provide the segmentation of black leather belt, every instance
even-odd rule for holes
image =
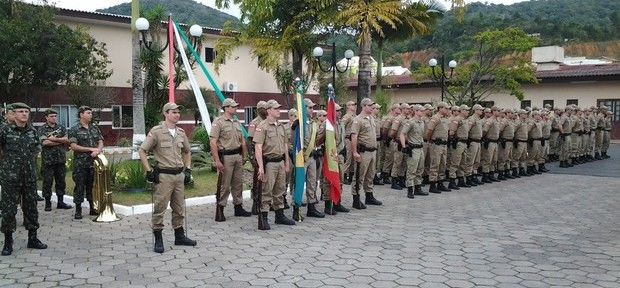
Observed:
[[[481,141],[481,139],[477,139],[469,138],[469,141],[472,142],[480,143]]]
[[[561,133],[561,136],[569,136],[572,134],[570,133]]]
[[[498,139],[492,140],[494,139],[487,139],[486,142],[495,143],[499,142],[498,141]]]
[[[232,155],[241,154],[242,149],[240,148],[242,147],[240,147],[233,149],[229,150],[223,149],[219,150],[219,153],[223,155]]]
[[[362,145],[358,145],[358,152],[373,152],[377,150],[377,148],[373,147],[367,147]]]
[[[558,129],[552,128],[551,130],[552,134],[554,132],[560,132],[560,130]]]
[[[264,157],[263,160],[264,163],[277,163],[283,161],[285,159],[285,155],[279,155],[281,156],[271,157]]]
[[[432,139],[431,142],[432,143],[436,145],[446,145],[450,142],[448,140],[436,139]]]
[[[415,144],[407,143],[407,146],[413,149],[419,149],[423,148],[423,144]]]
[[[469,141],[469,139],[457,139],[458,142],[464,143],[468,143]]]
[[[528,142],[528,140],[524,140],[518,139],[515,141],[519,142],[524,143]]]
[[[184,168],[182,167],[180,168],[156,168],[156,170],[158,173],[165,174],[175,175],[179,174],[184,171]]]
[[[545,138],[532,138],[532,141],[540,141],[544,139]]]

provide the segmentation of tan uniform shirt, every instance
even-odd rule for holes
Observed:
[[[430,120],[428,124],[427,130],[432,130],[431,136],[431,140],[439,140],[446,141],[448,137],[448,132],[449,118],[443,117],[436,113]]]
[[[476,140],[480,140],[482,137],[482,120],[477,117],[478,116],[472,115],[467,119],[472,128],[469,131],[469,138]]]
[[[421,145],[423,142],[423,138],[425,130],[425,125],[423,119],[418,119],[412,118],[405,122],[402,129],[401,133],[405,135],[407,143]]]
[[[390,131],[388,134],[391,133],[391,129],[395,131],[396,136],[394,137],[398,137],[398,135],[396,133],[398,133],[399,130],[402,122],[406,119],[404,115],[403,116],[402,114],[395,117],[394,118],[390,126]]]
[[[357,134],[358,144],[366,147],[367,148],[377,148],[376,133],[376,124],[372,116],[365,116],[361,114],[353,118],[351,130],[351,134]]]
[[[522,120],[520,119],[517,127],[516,128],[514,138],[518,140],[525,141],[528,139],[529,131],[531,128],[530,124],[529,119]]]
[[[531,127],[529,133],[529,138],[536,140],[536,139],[540,139],[542,136],[542,122],[540,121],[531,121]]]
[[[354,118],[356,117],[355,114],[351,113],[346,113],[342,118],[342,122],[345,128],[345,136],[350,137],[353,121]]]
[[[547,121],[543,121],[542,130],[542,137],[546,139],[549,138],[550,138],[552,126],[551,120],[549,119],[545,120]]]
[[[259,123],[256,127],[253,139],[254,143],[258,144],[262,144],[263,157],[268,158],[273,158],[281,156],[285,154],[287,150],[285,138],[284,126],[277,121],[271,123],[266,119]]]
[[[180,168],[184,168],[183,154],[190,152],[190,146],[188,138],[182,128],[176,126],[176,137],[172,135],[166,126],[163,124],[154,127],[150,130],[144,142],[142,143],[141,148],[145,151],[152,151],[154,155],[157,167],[165,169]]]
[[[485,137],[490,140],[496,140],[499,138],[500,130],[499,124],[496,118],[495,117],[485,118],[485,123],[483,127],[483,131],[485,132]]]
[[[232,118],[226,120],[224,116],[219,117],[213,122],[211,131],[209,134],[210,138],[215,139],[217,144],[218,150],[231,150],[236,149],[241,147],[242,132],[241,131],[241,125],[238,120]]]
[[[249,123],[248,128],[248,136],[253,139],[255,130],[259,123],[264,120],[259,116],[258,116],[255,118]]]
[[[504,125],[504,127],[502,131],[501,136],[502,138],[507,140],[511,140],[514,138],[515,130],[515,122],[511,119],[505,118],[503,119]]]
[[[580,120],[579,116],[573,115],[571,117],[571,122],[573,123],[572,130],[573,133],[581,132],[583,128],[582,125],[581,118]]]

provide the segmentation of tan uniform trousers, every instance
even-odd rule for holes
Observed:
[[[589,132],[583,135],[582,136],[582,140],[580,152],[580,155],[586,155],[590,154],[588,150],[588,148],[590,144],[590,134]]]
[[[424,166],[424,171],[423,175],[429,175],[430,161],[430,148],[429,148],[431,144],[427,142],[424,142],[423,145],[423,149],[425,161]]]
[[[595,152],[596,152],[600,153],[602,149],[603,135],[605,131],[601,130],[596,130],[595,137]]]
[[[596,133],[594,130],[592,130],[590,135],[589,136],[589,140],[587,150],[587,154],[593,156],[594,156],[595,149]]]
[[[155,190],[153,193],[153,199],[154,207],[152,217],[152,230],[162,230],[164,226],[163,221],[166,210],[169,204],[172,210],[172,228],[176,229],[183,226],[185,214],[184,183],[184,174],[182,173],[174,175],[159,173],[159,179],[160,183],[155,184]]]
[[[495,171],[496,166],[497,162],[497,146],[498,146],[496,142],[489,142],[488,144],[488,148],[482,147],[481,159],[482,169],[484,173],[488,173],[494,171]]]
[[[268,212],[272,204],[275,211],[276,210],[284,209],[283,198],[286,187],[286,178],[284,166],[284,161],[264,163],[264,173],[265,180],[262,184],[261,202],[260,207],[260,212]]]
[[[421,185],[422,181],[422,176],[424,169],[424,164],[425,160],[423,148],[413,148],[412,151],[412,156],[406,155],[405,156],[406,161],[407,165],[406,178],[406,186],[411,187],[417,185]]]
[[[241,154],[237,154],[233,155],[224,155],[221,157],[224,167],[224,173],[218,177],[222,177],[221,184],[220,196],[217,202],[221,206],[226,206],[230,194],[232,193],[233,201],[233,205],[241,205],[243,202],[242,194],[243,188],[243,181],[239,180],[243,178],[243,160]]]
[[[539,152],[539,164],[543,164],[546,163],[548,152],[549,154],[549,147],[550,145],[549,140],[546,140],[544,145],[543,146],[541,141],[541,148]]]
[[[566,161],[571,157],[572,137],[567,135],[568,136],[560,136],[561,146],[560,161]]]
[[[527,156],[528,162],[528,166],[534,166],[538,164],[540,159],[542,158],[540,155],[540,150],[542,149],[540,140],[533,140],[531,147],[528,143],[528,149],[527,147],[528,154],[528,158]]]
[[[359,176],[359,188],[360,192],[369,193],[373,193],[373,181],[375,174],[375,167],[376,155],[375,150],[371,152],[368,151],[364,152],[358,152],[361,157],[361,162],[354,164],[356,164],[354,169],[358,169],[359,164],[359,175],[355,175],[351,187],[352,195],[359,195],[355,188],[357,179]],[[356,172],[353,173],[356,174]]]
[[[348,173],[353,173],[353,166],[354,166],[352,162],[353,161],[351,145],[351,141],[350,140],[345,138],[346,151],[346,155],[343,169],[345,174]]]
[[[445,145],[430,144],[429,149],[430,158],[429,177],[429,181],[432,182],[440,181],[445,179],[446,162],[447,150],[447,146]]]
[[[375,169],[376,173],[380,173],[383,169],[384,158],[386,153],[385,152],[386,149],[385,148],[381,143],[379,140],[377,144],[376,159],[376,165]]]
[[[306,175],[305,189],[306,195],[306,200],[308,204],[314,204],[318,202],[316,194],[317,186],[318,185],[317,178],[317,160],[311,156],[307,159],[305,163]]]
[[[550,136],[549,142],[549,154],[555,155],[559,155],[560,149],[560,142],[559,137],[560,133],[558,132],[552,132]]]
[[[403,163],[403,153],[399,151],[398,150],[398,144],[392,140],[390,149],[392,153],[393,157],[393,164],[391,172],[391,177],[405,176],[404,175],[404,171],[402,171]]]
[[[465,176],[477,175],[478,167],[480,166],[481,150],[481,144],[478,142],[470,142],[467,153],[466,154],[466,161]]]
[[[577,157],[579,156],[582,139],[581,135],[579,135],[576,133],[572,133],[571,136],[571,157]]]
[[[449,177],[452,179],[459,177],[464,177],[464,172],[467,168],[467,144],[462,142],[458,142],[456,148],[452,150],[449,169]]]
[[[517,146],[513,148],[511,158],[511,168],[526,168],[527,164],[527,149],[528,143],[515,140],[513,141],[517,141]]]
[[[610,131],[603,131],[603,138],[602,142],[601,151],[607,153],[610,143]]]
[[[504,146],[500,144],[499,146],[498,155],[498,162],[497,166],[499,171],[506,170],[511,168],[511,156],[513,148],[513,142],[511,141],[506,141],[505,144],[505,148]]]
[[[386,173],[391,176],[391,173],[393,165],[393,156],[394,154],[391,149],[391,145],[386,145],[382,142],[378,144],[383,148],[381,149],[383,156],[383,164],[381,172]],[[389,142],[392,143],[392,141]]]

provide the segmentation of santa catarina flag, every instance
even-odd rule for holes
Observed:
[[[340,197],[341,193],[340,188],[340,177],[338,163],[335,131],[336,121],[335,95],[333,87],[329,84],[328,92],[327,118],[325,122],[325,149],[323,167],[323,173],[325,178],[329,184],[329,192],[333,203],[337,205],[340,203]]]

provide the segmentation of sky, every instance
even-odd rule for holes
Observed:
[[[57,7],[85,11],[96,11],[94,10],[105,8],[123,3],[132,2],[129,0],[49,0],[49,2],[55,4]],[[494,0],[476,1],[466,0],[467,3],[478,2],[485,2],[489,3],[510,5],[511,4],[526,1],[524,0]],[[241,16],[238,6],[231,5],[230,9],[224,10],[220,10],[237,17]],[[215,5],[215,0],[194,0],[207,6],[212,7],[217,9]],[[41,2],[38,0],[22,0],[31,3]],[[444,0],[445,3],[450,2]],[[449,8],[449,5],[445,6]]]

